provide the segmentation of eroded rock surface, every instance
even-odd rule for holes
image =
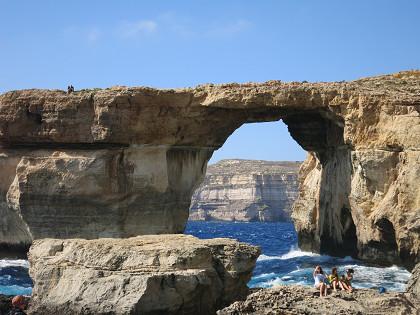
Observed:
[[[418,296],[419,300],[420,298],[420,263],[415,266],[415,267],[412,271],[412,275],[407,285],[407,292],[411,293]]]
[[[234,160],[223,160],[208,166],[204,181],[193,195],[190,208],[190,220],[252,221],[268,222],[273,221],[289,221],[291,208],[298,193],[298,170],[301,162],[290,162],[232,159]]]
[[[384,264],[397,263],[412,268],[420,259],[420,153],[420,71],[409,71],[348,82],[308,83],[271,81],[264,83],[205,85],[188,89],[166,90],[120,87],[101,90],[84,90],[67,95],[64,91],[31,90],[13,91],[0,95],[0,175],[0,212],[1,216],[0,237],[3,246],[29,245],[32,239],[47,237],[75,237],[92,238],[104,236],[123,237],[152,233],[175,233],[183,231],[188,215],[189,199],[204,177],[207,162],[213,151],[221,146],[230,134],[244,123],[284,119],[293,138],[310,154],[300,170],[300,192],[292,213],[301,248],[335,254],[350,255]]]
[[[153,235],[124,239],[101,239],[93,240],[71,239],[67,240],[47,239],[34,241],[29,253],[30,271],[34,284],[30,310],[31,314],[190,314],[214,314],[216,310],[246,296],[248,292],[247,283],[250,279],[257,258],[260,252],[259,248],[229,239],[199,240],[191,235]]]
[[[321,299],[318,292],[311,288],[300,286],[280,286],[270,289],[261,289],[249,295],[245,301],[239,301],[217,312],[218,315],[265,315],[272,314],[293,315],[304,314],[308,315],[329,314],[333,315],[338,314],[360,315],[369,314],[385,314],[393,315],[397,314],[416,315],[420,313],[420,299],[411,294],[390,292],[381,294],[374,290],[366,289],[359,289],[352,293],[341,292],[337,291]]]

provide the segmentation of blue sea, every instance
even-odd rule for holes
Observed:
[[[297,246],[297,235],[292,223],[237,223],[189,221],[185,234],[191,234],[200,238],[229,237],[261,247],[262,253],[257,261],[253,276],[249,284],[250,287],[262,287],[266,288],[281,284],[298,284],[312,286],[313,282],[312,274],[314,266],[321,265],[328,274],[333,266],[337,267],[340,275],[349,267],[355,270],[353,283],[355,288],[373,288],[384,287],[390,291],[404,291],[407,282],[411,274],[403,268],[395,266],[385,268],[376,266],[372,266],[349,257],[341,258],[301,251]]]
[[[258,223],[206,222],[199,222],[189,221],[185,233],[204,239],[218,237],[229,237],[261,247],[262,253],[257,262],[252,279],[249,283],[249,287],[270,287],[280,284],[299,284],[313,286],[312,272],[315,265],[321,265],[326,272],[330,272],[331,267],[337,266],[341,275],[347,267],[355,270],[353,285],[357,288],[371,288],[384,287],[390,291],[404,291],[407,282],[411,274],[403,268],[395,266],[385,268],[376,266],[372,266],[349,257],[341,258],[301,251],[297,246],[297,236],[293,224],[289,223]],[[19,259],[1,259],[0,264],[0,293],[11,295],[22,294],[31,295],[32,282],[28,274],[28,261]]]

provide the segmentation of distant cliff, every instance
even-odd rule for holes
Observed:
[[[223,160],[208,167],[205,179],[201,186],[194,192],[190,208],[190,220],[212,220],[235,221],[286,221],[290,220],[291,207],[298,194],[298,172],[301,162],[290,162],[232,159],[234,160]]]

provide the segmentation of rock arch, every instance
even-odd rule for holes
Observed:
[[[420,76],[418,72],[405,72],[398,74],[337,83],[286,83],[275,81],[258,84],[205,85],[190,89],[162,90],[143,88],[116,87],[102,90],[84,90],[67,95],[64,91],[34,90],[11,91],[0,96],[0,130],[2,183],[0,187],[0,210],[2,218],[0,233],[3,246],[27,246],[33,239],[47,237],[68,238],[126,237],[141,234],[181,233],[185,226],[191,194],[203,178],[208,160],[215,149],[219,148],[235,129],[248,122],[284,120],[292,136],[309,154],[300,172],[300,196],[295,204],[293,216],[301,247],[331,253],[352,254],[369,260],[370,241],[382,242],[381,235],[375,229],[375,217],[386,216],[393,225],[397,247],[394,261],[403,255],[403,263],[410,267],[419,259],[419,188],[411,184],[419,178],[420,100]]]

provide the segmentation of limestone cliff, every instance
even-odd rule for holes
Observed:
[[[151,235],[127,239],[69,240],[48,239],[35,241],[29,253],[30,271],[34,284],[30,310],[30,314],[90,314],[95,315],[104,314],[139,314],[143,315],[164,314],[204,315],[215,314],[216,310],[246,296],[248,292],[247,283],[250,279],[259,251],[257,247],[227,239],[200,240],[190,235]]]
[[[291,207],[298,194],[298,185],[297,174],[301,162],[289,162],[233,159],[234,160],[223,160],[215,164],[208,166],[204,181],[193,195],[190,210],[190,220],[250,221],[286,221],[290,220]]]
[[[310,154],[300,170],[300,192],[292,212],[301,248],[335,254],[352,255],[379,263],[401,263],[410,268],[420,261],[420,108],[420,71],[409,71],[348,82],[322,83],[308,83],[271,81],[264,83],[205,85],[194,88],[171,90],[119,87],[101,90],[86,90],[66,95],[64,91],[32,90],[13,91],[0,95],[0,216],[0,238],[3,246],[28,246],[33,239],[48,237],[126,237],[142,234],[182,232],[188,217],[188,210],[192,194],[204,178],[207,162],[213,151],[221,146],[230,134],[244,123],[284,119],[291,135]]]

